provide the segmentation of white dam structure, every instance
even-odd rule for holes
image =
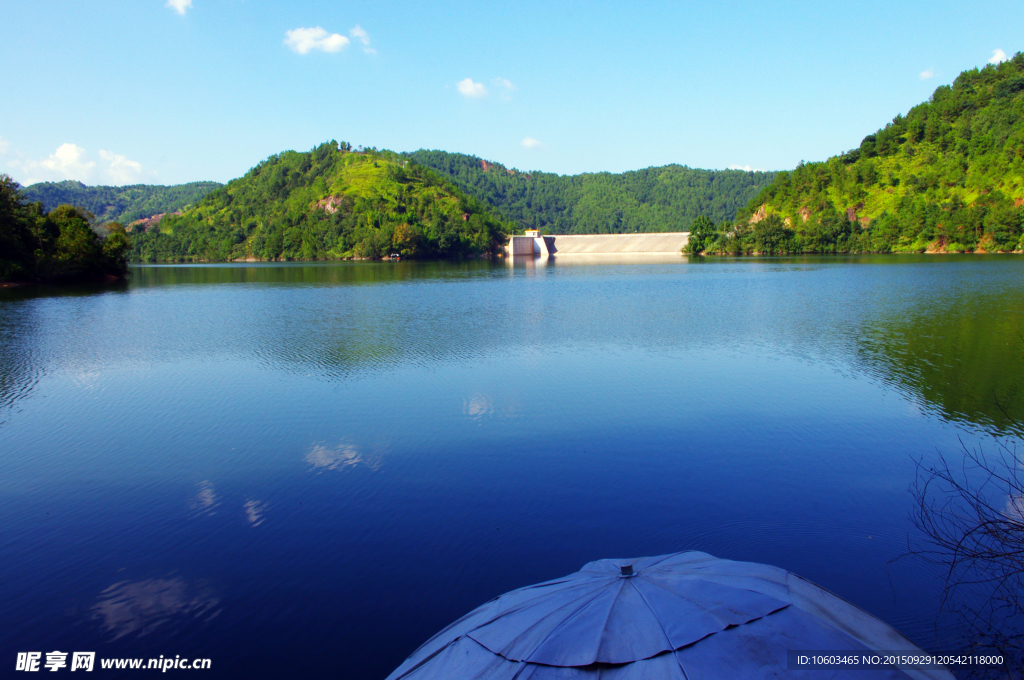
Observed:
[[[688,241],[689,232],[636,233],[632,234],[542,235],[538,231],[527,230],[523,236],[511,236],[507,248],[507,253],[512,256],[554,255],[641,254],[679,254]]]

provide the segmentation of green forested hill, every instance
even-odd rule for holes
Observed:
[[[863,140],[859,148],[822,162],[802,164],[793,171],[782,173],[738,214],[736,224],[724,224],[705,236],[704,245],[709,252],[918,252],[1012,251],[1024,249],[1021,224],[1024,219],[1024,55],[1018,53],[1009,61],[963,72],[952,85],[938,87],[928,102],[919,105]]]
[[[146,185],[116,186],[87,186],[72,179],[60,182],[44,182],[34,184],[22,189],[22,194],[29,202],[42,201],[44,211],[51,211],[60,205],[69,204],[87,210],[94,215],[98,224],[114,222],[128,223],[157,214],[173,212],[195,203],[215,189],[224,186],[216,182],[197,182],[172,186]]]
[[[211,193],[180,215],[167,215],[157,226],[134,236],[133,260],[145,260],[324,259],[351,257],[380,257],[394,252],[413,257],[440,257],[468,255],[496,250],[503,241],[507,226],[489,214],[484,204],[462,193],[441,176],[394,153],[371,150],[353,152],[350,145],[331,141],[305,153],[289,151],[270,157],[242,177]]]
[[[701,214],[718,221],[729,218],[775,178],[775,172],[748,172],[737,170],[711,171],[671,165],[617,174],[599,173],[568,176],[537,172],[523,173],[473,156],[436,151],[421,150],[406,155],[416,162],[446,175],[462,190],[487,204],[504,218],[513,222],[520,228],[539,228],[555,234],[683,231]]]

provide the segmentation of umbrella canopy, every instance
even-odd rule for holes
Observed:
[[[702,552],[684,552],[670,555],[622,560],[615,559],[594,561],[569,576],[505,593],[471,612],[430,639],[389,676],[388,680],[532,680],[600,678],[604,680],[693,680],[735,678],[771,678],[787,676],[788,650],[900,651],[923,653],[911,642],[881,621],[799,576],[769,565],[719,559]],[[953,680],[947,670],[889,669],[870,670],[801,670],[800,678],[904,678]]]

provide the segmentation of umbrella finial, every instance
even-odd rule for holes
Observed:
[[[634,575],[633,565],[625,565],[620,567],[621,571],[621,577],[630,577]]]

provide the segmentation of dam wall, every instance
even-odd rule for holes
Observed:
[[[509,254],[514,256],[521,255],[533,255],[535,246],[533,237],[521,236],[511,236],[508,248]]]
[[[512,236],[508,247],[509,254],[514,255],[531,255],[536,254],[547,255],[551,254],[550,247],[552,243],[552,237]]]
[[[561,255],[582,254],[619,254],[668,253],[679,254],[688,241],[689,232],[666,232],[656,233],[569,235],[550,235],[536,238],[523,236],[511,236],[508,250],[510,255],[545,254]]]

